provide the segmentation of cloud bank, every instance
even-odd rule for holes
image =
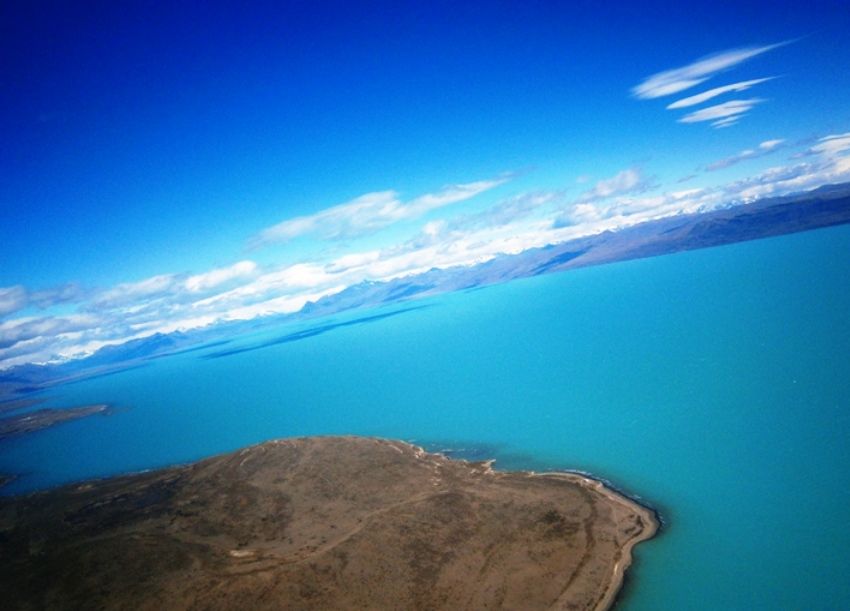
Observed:
[[[364,281],[384,281],[441,268],[473,265],[507,254],[629,226],[649,220],[753,201],[760,198],[811,189],[824,184],[850,181],[850,132],[821,136],[796,162],[778,165],[747,178],[707,188],[664,190],[640,168],[628,167],[567,198],[568,189],[518,192],[478,212],[430,219],[408,238],[382,248],[332,250],[300,262],[283,265],[262,265],[247,259],[199,273],[164,273],[98,290],[83,291],[71,285],[35,292],[19,284],[0,289],[0,370],[19,364],[53,362],[88,355],[102,347],[162,333],[195,329],[230,321],[297,312],[307,304]],[[437,209],[443,202],[491,187],[493,180],[486,183],[467,183],[418,199],[413,208]],[[714,170],[773,152],[787,145],[778,137],[712,164]],[[22,316],[24,308],[45,308],[44,313]],[[62,304],[59,312],[51,313],[52,304]]]

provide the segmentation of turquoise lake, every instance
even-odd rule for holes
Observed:
[[[659,537],[639,546],[620,608],[634,610],[681,609],[850,609],[850,392],[850,225],[758,241],[560,273],[368,311],[360,311],[325,320],[289,324],[238,338],[229,344],[152,361],[147,366],[54,389],[44,396],[55,406],[108,402],[119,408],[113,415],[77,421],[0,443],[0,472],[25,473],[3,493],[15,493],[79,479],[184,462],[275,437],[323,434],[377,435],[496,456],[500,468],[579,469],[601,477],[659,509],[667,525]]]

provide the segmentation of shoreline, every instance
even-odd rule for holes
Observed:
[[[566,471],[562,472],[529,473],[533,477],[556,478],[573,482],[600,494],[613,503],[638,514],[644,527],[635,535],[622,544],[620,559],[615,563],[608,587],[594,607],[594,611],[607,611],[613,607],[622,588],[627,570],[631,567],[634,562],[633,548],[638,544],[651,539],[661,532],[663,523],[656,510],[639,502],[610,486],[605,481],[577,472]]]
[[[582,477],[601,484],[607,489],[617,494],[647,511],[653,514],[654,518],[657,523],[657,528],[659,533],[663,531],[667,526],[667,522],[661,510],[653,504],[647,501],[642,497],[618,486],[610,480],[604,477],[594,475],[594,473],[586,471],[565,469],[552,471],[538,472],[542,475],[551,473],[555,474],[562,473]]]
[[[567,470],[539,472],[531,471],[502,471],[492,468],[497,459],[487,459],[483,461],[475,461],[451,458],[443,452],[434,453],[450,460],[455,460],[469,464],[481,464],[486,472],[496,475],[501,474],[524,474],[529,477],[564,480],[594,491],[613,503],[639,515],[644,526],[638,533],[622,544],[621,557],[614,566],[608,587],[594,607],[594,611],[608,611],[615,605],[624,585],[627,570],[634,564],[635,559],[632,551],[636,545],[653,538],[663,531],[665,523],[658,510],[640,499],[623,491],[607,480],[583,471]],[[428,454],[426,449],[408,442],[403,442],[421,452]]]
[[[13,437],[35,433],[42,430],[68,422],[96,415],[108,415],[112,412],[111,405],[104,403],[93,404],[66,408],[44,408],[16,415],[0,417],[0,441]]]

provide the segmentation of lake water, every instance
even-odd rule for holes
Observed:
[[[668,524],[659,538],[641,545],[623,599],[623,609],[850,609],[850,580],[845,572],[850,556],[850,225],[776,238],[573,271],[333,318],[334,327],[322,321],[283,326],[209,349],[156,360],[146,367],[58,388],[49,393],[49,406],[109,402],[120,408],[113,416],[85,419],[0,443],[0,471],[27,473],[4,493],[19,492],[67,481],[188,461],[274,437],[347,433],[392,437],[497,456],[502,468],[574,468],[600,475],[658,508]]]

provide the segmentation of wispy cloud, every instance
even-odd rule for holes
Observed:
[[[182,282],[181,276],[177,274],[161,274],[135,282],[119,284],[112,288],[101,292],[90,303],[98,309],[119,307],[136,302],[142,299],[148,299],[169,294],[177,288]]]
[[[19,311],[31,306],[44,310],[60,304],[71,303],[80,301],[88,293],[76,283],[69,283],[60,286],[39,290],[31,291],[21,285],[17,285],[9,287],[0,287],[0,317]]]
[[[340,273],[363,267],[375,262],[381,258],[381,250],[370,250],[370,251],[351,253],[337,258],[325,265],[324,270],[330,274]],[[430,223],[426,225],[434,226]]]
[[[787,41],[770,45],[746,47],[728,50],[705,57],[685,66],[657,73],[647,78],[632,89],[632,95],[639,99],[652,99],[672,95],[699,85],[719,74],[729,70],[752,58],[790,43]],[[691,112],[678,120],[682,123],[692,123],[709,122],[714,129],[727,128],[736,124],[754,105],[763,101],[757,97],[745,100],[733,100]],[[693,107],[728,93],[746,91],[755,86],[776,78],[772,76],[741,81],[719,86],[675,101],[665,106],[669,111]]]
[[[719,104],[707,107],[690,113],[677,120],[682,123],[694,123],[710,121],[719,122],[725,122],[729,120],[740,118],[755,106],[764,101],[758,98],[750,98],[752,99],[732,100]]]
[[[769,169],[758,174],[724,186],[723,191],[727,197],[745,203],[769,196],[775,196],[813,189],[822,185],[850,181],[850,156],[831,159],[826,159],[812,163],[802,163],[790,166],[781,166]]]
[[[306,290],[313,291],[317,288],[331,286],[335,280],[320,262],[305,262],[264,271],[250,281],[230,289],[190,303],[195,312],[221,312],[237,306],[258,302],[283,295],[292,295]]]
[[[65,317],[27,317],[0,323],[0,348],[7,348],[21,342],[44,336],[57,336],[89,328],[99,322],[96,316],[85,314],[79,314]]]
[[[831,155],[850,151],[850,132],[846,133],[826,136],[819,139],[818,143],[811,147],[808,152],[812,154]]]
[[[212,289],[237,279],[249,277],[255,274],[257,270],[257,264],[249,260],[244,260],[227,267],[215,269],[208,272],[191,276],[186,279],[185,286],[189,291],[196,293]]]
[[[739,120],[744,114],[740,114],[726,117],[712,122],[710,125],[716,129],[727,128],[737,124]]]
[[[700,104],[711,99],[729,92],[739,92],[747,90],[756,85],[773,79],[777,77],[767,77],[763,78],[739,82],[714,88],[696,95],[681,99],[668,105],[666,108],[671,110],[693,106]]]
[[[598,181],[593,188],[582,193],[577,200],[580,204],[597,201],[612,197],[643,192],[655,187],[653,180],[645,176],[639,168],[633,167],[619,172],[615,176]]]
[[[602,206],[597,204],[613,199],[618,199],[646,192],[657,186],[652,178],[646,177],[638,167],[632,167],[621,171],[609,178],[598,181],[593,188],[584,192],[554,220],[554,226],[559,227],[572,226],[598,220],[608,215],[606,211],[623,204],[625,200],[613,204],[609,203]]]
[[[780,195],[812,189],[822,185],[850,181],[850,133],[823,136],[819,139],[816,144],[806,151],[805,156],[812,158],[805,162],[773,167],[751,176],[716,188],[728,200],[746,203],[763,197]],[[768,141],[769,148],[776,141]],[[785,143],[773,145],[777,148]]]
[[[41,309],[47,309],[56,305],[79,302],[87,296],[90,292],[76,283],[68,283],[62,285],[41,290],[34,291],[29,294],[29,302],[33,305]]]
[[[646,221],[667,216],[709,209],[714,205],[717,198],[707,189],[696,188],[669,192],[648,196],[628,196],[618,197],[598,205],[577,203],[552,220],[552,227],[558,235],[568,238],[572,238],[630,226]]]
[[[464,230],[503,226],[527,217],[533,214],[542,207],[552,203],[563,197],[563,191],[533,191],[521,193],[508,198],[482,211],[457,217],[448,222],[447,226],[452,230],[460,229]]]
[[[25,287],[21,285],[6,287],[0,287],[0,316],[12,313],[23,309],[27,303],[27,291]]]
[[[373,233],[400,221],[417,218],[432,210],[469,199],[505,183],[511,177],[503,176],[498,178],[447,186],[437,192],[423,195],[407,202],[402,202],[397,191],[385,191],[368,193],[348,202],[324,210],[312,215],[289,219],[263,230],[250,241],[249,245],[254,248],[273,243],[287,242],[298,237],[308,235],[326,240],[357,237]]]
[[[632,94],[638,99],[651,99],[674,94],[703,83],[718,73],[729,69],[749,59],[787,44],[784,42],[765,46],[753,46],[728,50],[705,57],[682,67],[663,71],[648,77],[632,89]]]
[[[704,167],[708,171],[715,171],[727,168],[743,161],[758,158],[773,153],[782,148],[785,144],[785,139],[775,139],[761,142],[756,148],[744,150],[734,155],[716,161],[708,164]]]

